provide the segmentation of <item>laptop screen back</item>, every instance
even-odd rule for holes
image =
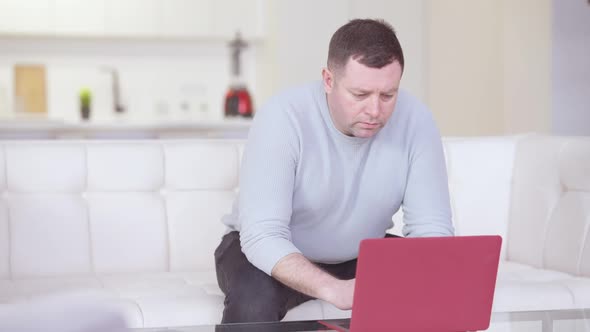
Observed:
[[[352,332],[365,331],[462,331],[485,330],[489,325],[501,245],[501,236],[457,236],[449,237],[369,239],[361,241],[359,253],[351,323],[350,327]]]

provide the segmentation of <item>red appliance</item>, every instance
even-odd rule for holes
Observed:
[[[246,117],[253,117],[253,105],[251,96],[241,75],[240,60],[240,55],[242,50],[247,47],[247,43],[242,39],[240,33],[238,32],[235,39],[230,43],[232,75],[230,86],[225,96],[225,109],[224,113],[226,117],[233,117],[237,116]]]

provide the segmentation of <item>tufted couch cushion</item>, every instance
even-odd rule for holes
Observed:
[[[2,146],[0,153],[0,279],[0,302],[5,304],[30,300],[37,295],[82,289],[93,289],[99,296],[120,306],[132,326],[162,326],[184,324],[210,323],[220,320],[223,300],[217,286],[212,253],[225,229],[220,222],[221,216],[229,210],[236,194],[241,142],[212,141],[192,142],[184,141],[86,142],[12,142]]]
[[[508,250],[510,260],[530,265],[534,267],[562,271],[572,275],[590,277],[590,244],[587,240],[590,226],[590,142],[586,140],[553,139],[545,137],[532,141],[525,141],[520,144],[516,163],[513,190],[517,195],[511,207],[511,229]]]
[[[236,195],[243,142],[230,140],[197,140],[167,141],[147,140],[143,141],[40,141],[0,143],[0,311],[15,303],[29,301],[41,294],[52,294],[85,289],[121,309],[131,326],[146,327],[209,324],[220,321],[224,298],[217,286],[212,253],[225,230],[219,219],[229,211]],[[499,234],[505,239],[493,311],[510,311],[590,307],[590,139],[519,135],[514,137],[446,138],[444,142],[455,227],[458,235]],[[310,301],[290,311],[285,319],[339,318],[351,315],[321,301]],[[402,214],[394,215],[395,226],[390,232],[399,234],[403,223]]]
[[[458,235],[499,234],[505,239],[493,309],[495,311],[523,311],[590,307],[590,276],[587,269],[590,259],[590,138],[532,136],[459,139],[446,139],[445,144],[454,222]]]
[[[454,142],[446,144],[451,162],[455,159],[463,166],[450,165],[450,187],[453,198],[454,219],[458,234],[464,235],[485,232],[501,234],[505,240],[494,304],[494,311],[516,311],[577,308],[590,307],[590,280],[587,267],[590,259],[590,138],[529,136],[516,139],[516,144],[511,147],[497,138],[468,140],[463,144],[478,145],[479,149],[473,146],[460,157],[456,155],[458,145]],[[462,188],[456,179],[468,180],[463,176],[468,173],[466,159],[471,159],[472,163],[469,168],[479,175],[480,180],[469,179],[469,188]],[[509,167],[501,161],[514,160],[513,167]],[[460,206],[461,197],[465,198],[465,204]],[[468,218],[461,218],[467,213],[472,213]]]

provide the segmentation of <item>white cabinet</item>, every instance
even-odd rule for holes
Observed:
[[[162,0],[162,8],[158,34],[165,37],[206,37],[210,35],[212,22],[211,15],[211,0]]]
[[[265,33],[265,18],[269,0],[0,0],[0,35],[24,35],[74,37],[153,38],[209,38],[229,40],[234,37],[236,32],[240,31],[245,39],[262,38]]]
[[[212,0],[212,17],[214,18],[212,26],[212,35],[217,37],[228,38],[233,38],[238,30],[241,35],[247,39],[264,37],[266,10],[267,5],[266,0]]]
[[[52,33],[51,18],[52,7],[53,1],[49,0],[29,0],[25,1],[19,0],[0,0],[0,32],[11,34],[37,34],[48,35]]]
[[[54,0],[53,17],[53,29],[56,35],[92,36],[102,36],[105,32],[105,19],[106,9],[104,1],[91,1],[69,0]]]
[[[158,0],[106,0],[105,30],[105,35],[115,37],[148,37],[157,35],[162,1]]]

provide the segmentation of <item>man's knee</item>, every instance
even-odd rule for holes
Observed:
[[[279,321],[286,315],[286,295],[283,287],[271,277],[265,275],[269,280],[254,282],[249,282],[248,278],[244,278],[238,285],[233,287],[227,294],[225,300],[225,306],[222,323],[256,322],[271,321]]]

